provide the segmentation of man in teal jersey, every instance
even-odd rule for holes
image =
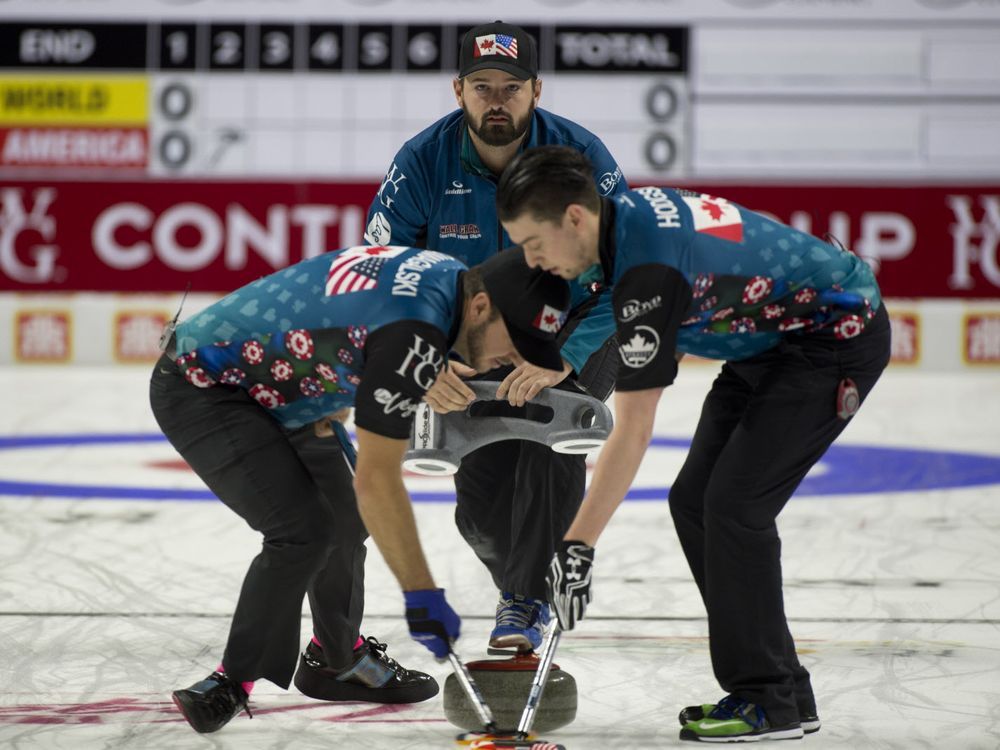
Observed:
[[[821,727],[808,673],[799,663],[784,614],[777,516],[804,477],[848,423],[890,360],[889,322],[872,270],[855,255],[720,198],[695,192],[654,187],[632,189],[613,200],[600,198],[593,188],[586,159],[573,149],[543,147],[521,154],[505,172],[498,189],[498,214],[512,240],[523,245],[529,264],[569,280],[598,274],[611,287],[618,334],[620,362],[615,403],[616,426],[599,458],[588,494],[552,561],[548,575],[549,595],[563,628],[572,628],[587,608],[595,542],[628,491],[649,442],[661,391],[672,383],[684,353],[725,361],[707,399],[687,458],[670,492],[670,507],[679,539],[707,608],[713,669],[727,696],[715,704],[692,705],[681,712],[681,740],[717,742],[796,738]]]
[[[332,595],[324,589],[356,574],[339,552],[362,544],[368,530],[403,589],[410,634],[440,658],[459,634],[459,620],[434,582],[419,542],[401,467],[416,409],[454,351],[477,372],[527,360],[540,367],[555,368],[560,361],[556,336],[570,309],[567,283],[526,267],[521,249],[510,249],[471,269],[443,253],[413,248],[360,246],[306,260],[245,286],[179,324],[150,378],[150,400],[156,420],[172,444],[215,494],[264,538],[261,551],[250,565],[236,607],[221,664],[208,678],[173,694],[174,701],[197,732],[215,732],[246,707],[254,681],[263,678],[287,689],[295,671],[303,596],[324,604]],[[330,700],[374,700],[396,704],[426,699],[437,692],[437,684],[426,674],[407,670],[385,655],[385,646],[368,639],[346,663],[321,675]],[[353,405],[359,445],[354,489],[341,455],[314,450],[309,436],[316,421]],[[323,456],[344,471],[339,494],[320,469]],[[319,618],[321,638],[326,617],[360,618],[360,612],[338,612],[327,606]]]
[[[395,156],[370,207],[365,240],[373,244],[397,243],[432,248],[474,265],[510,244],[496,216],[496,181],[519,151],[541,144],[562,144],[584,153],[592,164],[591,177],[601,195],[616,195],[627,187],[620,168],[600,139],[577,123],[538,107],[542,91],[535,40],[522,27],[497,21],[472,27],[462,39],[453,91],[458,108],[409,139]],[[455,477],[457,528],[489,571],[499,592],[495,625],[488,642],[491,647],[530,650],[539,646],[544,626],[549,620],[544,578],[549,559],[583,497],[586,473],[584,456],[555,454],[548,447],[528,441],[510,440],[492,444],[466,455]],[[511,408],[488,405],[511,417],[530,413],[528,402],[544,388],[585,389],[591,395],[605,400],[613,385],[616,355],[607,342],[614,332],[609,293],[574,285],[573,310],[562,334],[562,364],[552,372],[526,365],[486,374],[481,379],[501,382],[497,397],[509,399]],[[457,375],[472,375],[458,364],[426,398],[437,412],[466,408],[473,393]]]

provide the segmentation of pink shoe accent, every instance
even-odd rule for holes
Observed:
[[[358,650],[365,642],[363,637],[359,636],[354,646],[353,645],[353,650]],[[322,649],[322,645],[315,635],[311,637],[311,642],[318,647]]]
[[[359,649],[365,642],[363,638],[359,636],[353,648],[355,650]],[[311,641],[312,643],[321,648],[322,648],[322,645],[315,635],[313,635]]]
[[[248,682],[242,682],[241,686],[249,698],[251,693],[255,686],[255,681],[250,681]],[[226,672],[223,664],[221,662],[214,671],[222,674],[226,674]]]

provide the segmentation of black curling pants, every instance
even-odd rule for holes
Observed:
[[[680,542],[707,609],[713,671],[723,690],[762,706],[775,726],[796,722],[801,714],[817,711],[808,673],[799,663],[784,612],[780,548],[776,518],[805,475],[849,423],[836,416],[836,392],[843,375],[852,378],[865,398],[890,360],[890,335],[888,318],[883,305],[860,337],[843,341],[820,335],[791,337],[775,349],[746,360],[726,363],[706,399],[689,453],[670,493],[670,509]]]
[[[203,389],[188,384],[172,360],[164,355],[154,367],[150,385],[150,404],[163,433],[212,492],[263,537],[260,553],[250,562],[234,613],[223,660],[227,673],[239,682],[265,678],[287,689],[299,658],[302,600],[308,594],[313,615],[314,632],[322,643],[327,661],[336,668],[350,663],[363,611],[366,531],[358,513],[350,473],[336,438],[318,438],[311,425],[293,432],[283,428],[240,387],[219,385]]]
[[[586,479],[585,456],[554,453],[547,445],[521,440],[509,440],[490,444],[468,454],[463,458],[455,478],[457,499],[456,522],[458,530],[489,571],[497,589],[537,599],[546,599],[545,575],[557,544],[569,527],[583,499]],[[611,392],[617,371],[617,338],[611,337],[587,362],[576,381],[595,397],[604,400]],[[499,402],[479,413],[530,418],[531,404],[518,408]],[[476,379],[501,382],[512,368],[501,368]],[[580,392],[579,387],[568,380],[555,387]]]

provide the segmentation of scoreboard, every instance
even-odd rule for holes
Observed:
[[[368,207],[401,144],[456,107],[452,89],[461,37],[473,25],[499,17],[524,27],[538,39],[542,107],[570,119],[601,137],[631,184],[683,185],[726,197],[818,236],[830,233],[873,265],[885,297],[939,297],[942,307],[898,306],[893,320],[896,362],[1000,365],[1000,139],[1000,0],[865,0],[507,0],[494,5],[431,0],[0,0],[0,362],[136,362],[155,358],[158,332],[175,311],[180,291],[191,286],[190,308],[296,261],[361,242]]]
[[[452,87],[460,39],[470,25],[447,23],[348,23],[192,21],[106,23],[62,20],[0,23],[0,176],[21,177],[28,173],[116,176],[329,179],[374,179],[382,174],[403,142],[456,107]],[[684,177],[689,161],[684,138],[688,128],[688,28],[681,26],[633,26],[521,23],[538,41],[543,107],[574,120],[601,136],[627,175]]]

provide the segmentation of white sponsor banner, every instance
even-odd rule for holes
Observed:
[[[156,346],[162,324],[175,315],[181,294],[47,293],[0,293],[0,365],[126,365],[151,366],[158,355]],[[893,325],[893,366],[926,371],[969,371],[1000,367],[1000,300],[985,301],[890,299],[886,302]],[[438,360],[438,353],[421,340],[413,345],[406,362],[424,385]],[[187,299],[180,319],[186,318],[216,301],[220,295],[191,293]],[[709,361],[686,356],[681,367],[706,365]],[[634,367],[644,357],[638,348],[630,352]],[[396,408],[413,406],[394,402]]]

